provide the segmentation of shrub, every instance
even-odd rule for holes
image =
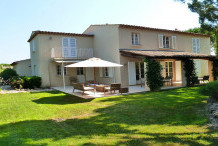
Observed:
[[[15,70],[8,68],[6,69],[5,70],[1,72],[0,77],[1,77],[5,80],[7,80],[15,76],[19,76],[18,75]]]
[[[11,87],[15,89],[22,89],[23,87],[24,81],[21,77],[15,76],[10,79],[12,79],[10,83]]]
[[[41,84],[41,77],[35,76],[29,77],[23,76],[22,78],[24,81],[24,87],[25,89],[30,88],[28,89],[40,88]]]
[[[144,62],[146,62],[146,74],[145,72],[147,84],[151,91],[155,91],[160,90],[160,89],[163,85],[163,78],[161,74],[162,67],[160,63],[158,61],[151,59],[146,58],[145,60],[144,58]]]
[[[201,87],[199,91],[200,91],[200,93],[204,95],[211,96],[215,94],[215,92],[218,92],[218,81],[213,81],[215,82],[211,82]]]
[[[184,65],[185,75],[187,83],[186,87],[187,86],[194,86],[195,82],[196,84],[195,76],[196,78],[195,66],[194,61],[189,59],[185,59],[184,61],[183,59]]]
[[[10,84],[12,88],[19,89],[23,88],[25,89],[29,89],[40,88],[41,84],[41,77],[35,76],[29,77],[24,76],[20,77],[13,77],[11,82]]]

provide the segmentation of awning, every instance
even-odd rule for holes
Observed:
[[[195,53],[179,51],[171,51],[153,50],[139,50],[129,49],[131,50],[125,49],[120,49],[120,52],[122,56],[137,58],[142,58],[146,57],[148,58],[165,59],[182,59],[186,58],[195,59],[204,59],[208,60],[215,59],[216,57],[212,55],[205,54],[199,53]]]

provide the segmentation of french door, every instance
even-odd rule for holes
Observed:
[[[136,82],[137,84],[141,84],[141,80],[145,78],[145,67],[144,62],[135,62],[136,76]]]
[[[173,62],[165,62],[164,71],[165,69],[165,77],[172,77],[173,79]]]

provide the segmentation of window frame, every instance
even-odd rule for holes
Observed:
[[[58,76],[62,75],[62,66],[61,65],[57,65],[56,68],[56,73]],[[64,75],[67,75],[67,69],[68,68],[64,67]]]
[[[163,36],[163,41],[162,39],[163,43],[163,48],[166,49],[170,49],[171,48],[170,41],[170,36],[164,35]],[[166,41],[167,43],[166,38],[168,38],[168,47],[166,47]]]
[[[140,34],[138,33],[132,32],[131,35],[132,45],[140,45]],[[137,40],[136,38],[137,35]]]
[[[84,68],[82,67],[77,67],[77,75],[84,75]]]

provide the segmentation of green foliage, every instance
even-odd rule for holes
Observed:
[[[211,36],[211,40],[215,49],[216,54],[218,55],[218,26],[217,28],[218,17],[217,13],[218,9],[218,4],[217,0],[190,0],[192,1],[186,0],[178,0],[176,1],[188,2],[188,8],[193,12],[198,14],[199,16],[199,22],[201,25],[201,32],[203,32],[205,34],[210,34]]]
[[[13,77],[12,78],[12,79],[10,83],[11,87],[15,89],[22,89],[23,87],[24,81],[21,77],[15,76]]]
[[[160,89],[163,85],[163,78],[161,74],[162,67],[158,61],[152,59],[146,58],[145,57],[144,62],[146,62],[146,74],[145,72],[147,84],[151,91],[155,91],[160,90]]]
[[[10,82],[11,87],[16,89],[20,89],[24,88],[25,89],[29,89],[40,88],[41,84],[41,77],[35,76],[30,77],[22,76],[20,77],[13,77],[11,83]]]
[[[41,84],[41,77],[36,76],[28,77],[25,76],[21,77],[24,81],[23,87],[26,89],[29,88],[29,89],[40,88]]]
[[[218,78],[218,59],[214,59],[216,60],[213,60],[213,67],[212,71],[213,71],[214,80],[217,80]]]
[[[0,77],[1,77],[5,80],[7,80],[15,76],[19,76],[18,75],[15,70],[8,68],[6,69],[2,72],[1,71]]]
[[[218,81],[213,81],[215,82],[211,82],[201,87],[199,91],[200,91],[200,93],[204,95],[211,96],[216,92],[218,92]]]
[[[189,59],[185,59],[183,60],[182,60],[184,64],[185,75],[187,83],[186,87],[187,86],[194,86],[195,82],[196,84],[195,76],[196,78],[195,66],[194,61]]]

